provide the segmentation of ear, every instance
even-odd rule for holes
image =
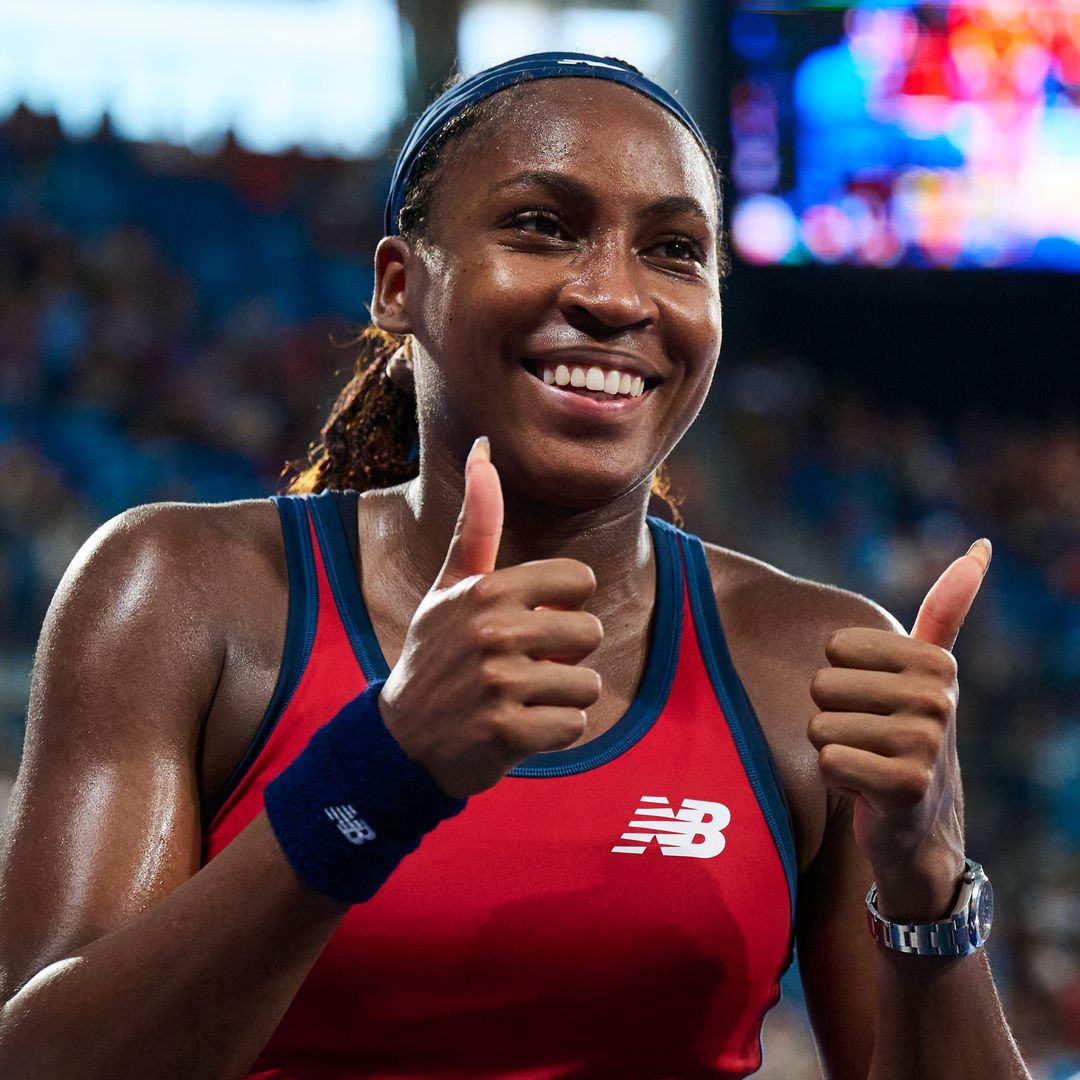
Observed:
[[[371,310],[372,321],[378,328],[397,335],[403,335],[411,332],[408,299],[408,283],[411,275],[418,267],[410,247],[400,236],[383,237],[377,246],[375,256],[375,282]]]

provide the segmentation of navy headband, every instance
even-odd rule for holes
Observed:
[[[467,107],[508,87],[536,79],[563,77],[592,77],[620,83],[640,92],[671,112],[691,131],[711,163],[711,156],[705,136],[683,105],[656,83],[619,60],[580,53],[560,52],[545,52],[519,57],[477,73],[445,92],[427,107],[415,123],[400,153],[396,163],[386,204],[384,219],[385,235],[398,234],[398,218],[405,199],[405,190],[415,162],[426,145],[457,115]]]

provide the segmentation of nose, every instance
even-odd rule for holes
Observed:
[[[602,337],[647,326],[656,321],[658,309],[647,283],[646,273],[634,253],[621,243],[612,242],[588,250],[576,264],[575,271],[560,290],[559,302],[564,315],[575,328]]]

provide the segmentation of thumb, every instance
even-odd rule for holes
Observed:
[[[491,461],[489,439],[483,435],[474,442],[465,464],[465,492],[462,505],[444,563],[435,583],[435,588],[445,588],[469,576],[494,571],[503,525],[503,497],[498,473]]]
[[[990,540],[981,539],[971,546],[967,553],[953,562],[942,574],[928,592],[920,608],[911,632],[912,638],[931,643],[951,651],[966,616],[980,587],[992,555]]]

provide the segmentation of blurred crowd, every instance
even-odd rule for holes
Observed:
[[[0,539],[0,776],[10,782],[19,754],[34,645],[52,592],[75,552],[98,525],[130,505],[161,500],[219,500],[267,495],[278,489],[284,464],[303,457],[352,361],[347,342],[364,321],[388,165],[251,154],[230,143],[210,154],[116,141],[107,130],[79,142],[64,138],[54,120],[21,110],[0,126]],[[986,865],[999,896],[992,959],[1014,1026],[1039,1080],[1064,1080],[1080,1070],[1080,498],[1080,416],[1074,402],[1039,424],[974,411],[950,423],[881,406],[854,390],[837,387],[799,358],[744,348],[724,356],[707,410],[670,462],[688,528],[795,573],[865,592],[909,625],[926,590],[947,563],[981,535],[994,542],[993,565],[956,648],[963,678],[959,731],[966,786],[970,853]],[[793,978],[786,1000],[767,1022],[765,1077],[817,1077]]]

